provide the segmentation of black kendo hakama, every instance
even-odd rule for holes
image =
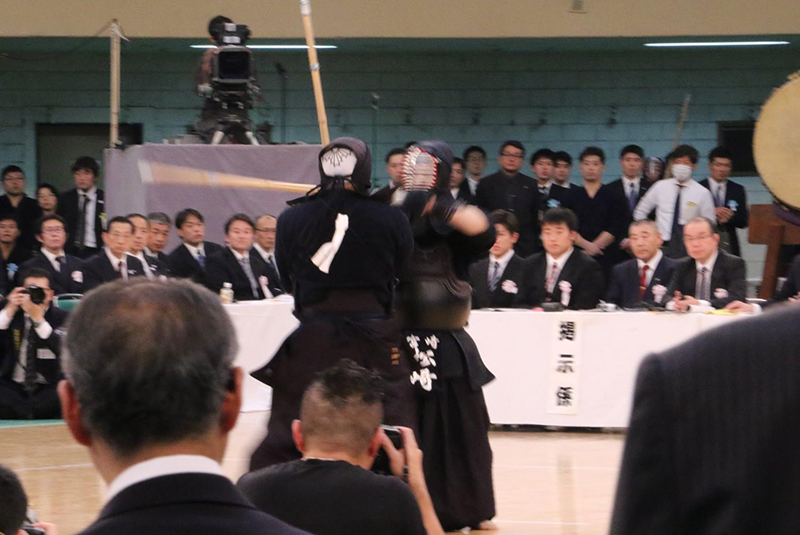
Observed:
[[[467,282],[469,264],[484,255],[494,243],[495,233],[492,225],[481,235],[467,236],[428,216],[411,218],[416,246],[411,260],[402,271],[396,299],[398,315],[402,323],[405,349],[413,358],[411,380],[417,391],[419,444],[424,453],[425,477],[436,512],[445,532],[475,526],[496,516],[492,477],[492,453],[488,438],[489,418],[482,390],[494,377],[484,364],[473,340],[464,329],[470,312],[471,288]],[[419,144],[445,162],[448,158],[437,150],[439,142]]]
[[[401,327],[392,312],[393,291],[398,271],[413,249],[413,239],[407,217],[397,208],[388,206],[354,191],[325,188],[284,212],[277,221],[276,258],[284,286],[293,290],[295,309],[300,325],[285,341],[270,362],[252,375],[273,388],[272,408],[266,437],[251,457],[250,470],[301,458],[292,438],[291,422],[299,416],[303,392],[319,373],[346,357],[378,373],[386,382],[384,423],[416,428],[414,391],[408,378],[411,372],[408,360],[400,353]],[[357,156],[356,170],[352,171],[353,181],[368,184],[371,165],[368,148],[359,140],[343,138],[334,141],[321,152],[321,160],[332,147],[345,147]],[[332,172],[321,163],[324,184]]]

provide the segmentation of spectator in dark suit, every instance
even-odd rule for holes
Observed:
[[[466,182],[473,197],[475,197],[477,192],[477,186],[482,178],[486,167],[487,157],[486,151],[480,146],[473,145],[467,148],[463,154],[463,159],[465,163],[465,168]]]
[[[64,248],[67,238],[65,230],[65,221],[60,216],[52,214],[43,216],[39,223],[37,238],[41,245],[41,251],[21,266],[21,273],[33,268],[42,269],[50,273],[51,287],[56,295],[72,293],[77,294],[83,294],[83,259],[65,253]]]
[[[34,268],[23,274],[22,285],[11,292],[0,315],[0,338],[2,342],[2,357],[0,361],[0,419],[51,419],[59,417],[60,409],[56,388],[62,376],[60,360],[62,328],[68,313],[50,305],[54,294],[50,287],[50,277],[48,272]],[[38,297],[28,287],[34,287],[43,290],[43,300],[37,303]]]
[[[128,253],[133,234],[133,225],[130,220],[124,217],[119,216],[111,219],[108,224],[108,229],[102,233],[102,239],[105,246],[100,253],[86,260],[83,266],[84,280],[84,291],[87,292],[104,283],[120,279],[127,280],[137,276],[145,276],[145,269],[141,262],[135,257]]]
[[[749,218],[746,195],[744,187],[727,179],[732,171],[732,155],[729,150],[723,147],[717,147],[709,153],[709,177],[699,183],[710,190],[714,201],[716,220],[721,236],[720,249],[736,256],[741,256],[740,245],[736,229],[747,228]]]
[[[238,349],[233,325],[215,295],[193,283],[182,281],[164,282],[140,278],[135,281],[110,283],[87,295],[71,318],[64,361],[65,380],[58,386],[64,419],[75,441],[88,448],[92,460],[108,487],[106,501],[97,521],[82,531],[81,535],[115,535],[127,533],[217,535],[224,533],[261,533],[279,535],[299,535],[303,533],[255,509],[223,474],[221,466],[229,433],[238,419],[241,404],[243,371],[232,364]]]
[[[603,274],[600,265],[590,257],[573,247],[577,236],[578,220],[571,210],[563,208],[555,208],[545,212],[542,230],[542,242],[545,250],[529,258],[524,262],[522,281],[515,305],[524,308],[538,307],[545,303],[561,303],[566,308],[575,310],[595,308],[604,290]]]
[[[225,223],[225,231],[227,247],[209,256],[207,262],[206,285],[211,291],[218,293],[225,282],[231,283],[236,301],[257,300],[263,299],[270,293],[268,287],[268,278],[265,272],[260,270],[261,264],[255,265],[251,263],[250,251],[253,245],[253,237],[255,226],[251,218],[244,214],[235,214]]]
[[[388,184],[371,194],[382,202],[389,204],[396,205],[402,204],[402,202],[405,197],[405,192],[402,188],[403,183],[402,179],[403,165],[406,149],[402,148],[394,148],[385,156],[386,170],[390,180]]]
[[[661,248],[663,241],[656,223],[651,220],[642,220],[631,223],[629,231],[629,240],[631,244],[631,250],[635,257],[613,267],[606,301],[624,307],[634,307],[642,303],[654,303],[658,305],[664,305],[668,299],[665,297],[675,266],[678,262],[663,255]]]
[[[85,259],[99,252],[102,245],[102,233],[104,229],[106,218],[104,200],[104,191],[97,188],[96,181],[99,174],[99,166],[93,158],[86,156],[78,158],[72,166],[72,171],[76,187],[66,192],[59,198],[57,213],[67,221],[67,232],[70,238],[67,248],[70,253]]]
[[[462,200],[466,203],[471,204],[475,204],[475,200],[474,196],[471,192],[468,182],[465,180],[464,169],[464,161],[459,158],[454,158],[452,164],[450,179],[450,192],[454,199],[458,200]]]
[[[495,228],[495,242],[490,251],[489,257],[473,263],[470,267],[470,283],[473,289],[472,304],[472,309],[487,308],[511,308],[518,293],[522,275],[523,259],[515,254],[514,247],[519,238],[518,227],[518,221],[514,215],[507,211],[499,210],[491,213],[491,221]]]
[[[620,151],[620,165],[623,172],[621,178],[611,182],[606,186],[617,199],[617,205],[625,207],[624,225],[627,229],[633,220],[633,213],[638,202],[646,192],[651,184],[642,178],[642,173],[644,157],[644,151],[639,145],[628,145]],[[624,237],[619,244],[622,249],[630,252],[630,244],[628,239]]]
[[[31,258],[31,251],[20,244],[19,241],[20,231],[15,217],[11,214],[0,214],[0,258],[5,269],[0,275],[2,279],[2,283],[7,289],[14,288],[16,277],[21,265]]]
[[[25,195],[26,181],[23,171],[17,166],[11,165],[4,168],[2,172],[2,187],[6,194],[0,197],[0,213],[7,213],[13,215],[19,226],[20,232],[19,243],[26,249],[31,250],[36,245],[35,234],[36,223],[43,213],[37,201]]]
[[[143,214],[133,213],[127,216],[133,227],[133,233],[130,244],[129,254],[137,258],[144,268],[144,275],[149,279],[166,277],[169,273],[166,263],[161,262],[157,257],[146,253],[146,245],[149,241],[150,229],[149,221]]]
[[[565,187],[556,183],[554,179],[555,171],[554,161],[555,157],[555,153],[549,149],[543,148],[535,152],[531,158],[531,169],[536,179],[540,197],[539,224],[541,225],[542,218],[544,211],[551,208],[558,207],[571,208],[570,197],[570,190],[569,186]]]
[[[674,296],[666,307],[671,310],[686,311],[690,305],[709,305],[715,308],[724,308],[727,304],[737,300],[743,301],[746,296],[745,264],[742,259],[719,250],[720,237],[715,223],[708,218],[698,217],[689,221],[683,228],[684,241],[689,257],[678,262],[668,289],[668,296]]]
[[[37,188],[37,201],[43,215],[54,215],[57,213],[59,192],[56,187],[48,183],[40,183]]]
[[[501,170],[482,179],[477,187],[476,202],[478,206],[489,212],[500,209],[510,211],[517,217],[520,227],[520,238],[516,248],[517,254],[525,258],[538,250],[540,196],[534,179],[520,172],[525,156],[525,149],[519,141],[509,140],[501,145],[498,159]]]
[[[170,234],[172,227],[172,222],[168,215],[162,212],[154,212],[148,214],[149,232],[148,243],[144,250],[145,254],[158,258],[158,260],[165,264],[167,263],[167,255],[163,252],[169,240]]]
[[[667,352],[646,357],[639,369],[609,535],[666,534],[727,535],[800,533],[800,513],[796,498],[800,490],[800,459],[794,454],[800,447],[797,416],[800,410],[800,346],[797,342],[797,327],[800,322],[800,306],[729,324],[709,331]]]
[[[294,420],[292,426],[293,440],[304,458],[252,472],[242,477],[237,486],[260,509],[294,526],[318,535],[365,534],[431,535],[444,533],[436,515],[423,474],[422,455],[410,428],[400,428],[403,442],[402,453],[398,452],[381,428],[382,414],[383,381],[380,376],[361,367],[347,358],[322,373],[306,390],[303,396],[299,420]],[[369,470],[382,447],[390,457],[389,468],[396,477],[375,474]],[[405,466],[407,484],[401,480]]]
[[[280,278],[274,253],[276,232],[277,230],[277,219],[271,215],[267,214],[259,217],[256,221],[253,247],[250,252],[251,262],[254,266],[260,265],[259,269],[264,272],[264,274],[267,278],[267,286],[269,291],[272,295],[266,297],[273,297],[278,295],[284,293]]]
[[[215,243],[205,241],[205,233],[204,220],[202,214],[196,210],[189,208],[178,213],[176,217],[176,228],[182,243],[168,255],[167,264],[170,273],[175,277],[190,278],[200,284],[205,284],[206,268],[206,261],[209,256],[223,249],[223,247]]]

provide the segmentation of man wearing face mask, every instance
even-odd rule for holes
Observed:
[[[697,217],[705,217],[713,221],[716,217],[714,201],[709,191],[691,178],[700,156],[693,146],[681,145],[672,154],[672,178],[656,182],[647,192],[636,207],[633,216],[634,220],[643,220],[655,209],[658,228],[664,239],[663,251],[666,255],[673,258],[680,258],[687,255],[681,237],[684,224]]]

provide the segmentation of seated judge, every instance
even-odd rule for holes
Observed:
[[[578,225],[577,217],[571,210],[563,208],[554,208],[544,213],[541,236],[544,250],[525,260],[520,290],[515,301],[515,306],[523,308],[539,307],[544,303],[562,303],[565,308],[574,310],[595,308],[604,291],[604,281],[602,269],[596,261],[575,247]]]
[[[150,228],[148,220],[143,214],[134,213],[127,216],[133,226],[134,231],[131,240],[129,253],[140,261],[144,268],[144,274],[149,279],[166,277],[169,273],[165,263],[161,262],[156,256],[149,255],[145,252],[147,244],[149,240]]]
[[[514,247],[519,238],[519,227],[516,215],[504,210],[497,210],[492,213],[490,218],[495,228],[496,240],[489,252],[489,257],[478,261],[472,264],[469,269],[470,283],[473,289],[472,298],[472,309],[489,308],[511,308],[518,293],[522,273],[523,259],[515,254]]]
[[[671,310],[687,311],[690,305],[712,306],[719,309],[734,301],[743,301],[746,295],[745,264],[743,259],[729,254],[719,249],[720,237],[715,223],[710,219],[703,217],[697,217],[687,222],[683,229],[684,243],[689,257],[678,262],[668,289],[668,296],[673,297],[666,307]]]
[[[57,394],[57,384],[62,379],[61,362],[61,330],[68,313],[50,305],[54,294],[50,286],[50,274],[44,270],[33,268],[23,274],[21,287],[17,287],[10,293],[0,314],[0,352],[0,419],[52,419],[60,417],[60,406]]]
[[[629,239],[631,250],[635,258],[614,266],[606,298],[607,302],[623,307],[634,307],[642,303],[666,304],[665,296],[677,261],[664,256],[661,250],[663,240],[655,222],[651,220],[640,220],[632,223],[629,228]]]
[[[170,272],[174,277],[189,278],[201,284],[205,284],[206,270],[206,261],[209,256],[224,249],[216,243],[205,241],[205,235],[204,218],[199,211],[189,208],[178,213],[176,217],[176,228],[182,244],[169,254],[167,260],[167,266]]]
[[[268,287],[268,278],[261,265],[252,264],[250,252],[253,245],[253,237],[255,226],[252,220],[249,216],[239,213],[229,218],[225,225],[225,232],[227,247],[209,256],[206,267],[206,287],[215,292],[219,292],[225,282],[232,284],[235,300],[240,301],[263,299],[271,294]]]
[[[725,308],[729,310],[744,312],[751,312],[760,313],[762,310],[780,303],[795,303],[800,301],[800,255],[796,255],[789,268],[785,281],[776,290],[771,298],[765,303],[761,305],[757,304],[752,304],[739,300],[729,303]]]
[[[45,215],[39,222],[36,237],[41,245],[40,253],[21,265],[21,273],[33,268],[42,269],[50,273],[51,287],[55,295],[71,293],[83,294],[83,260],[75,256],[65,253],[64,249],[67,239],[65,220],[60,215]],[[22,284],[18,277],[17,283]]]
[[[276,232],[277,230],[277,220],[273,215],[266,214],[261,216],[256,220],[253,247],[250,252],[251,263],[255,266],[257,270],[262,270],[267,278],[267,286],[270,294],[265,297],[270,298],[284,293],[281,282],[274,253]]]
[[[87,292],[104,283],[120,279],[127,280],[136,276],[145,276],[144,266],[138,259],[128,253],[133,233],[133,225],[126,217],[118,216],[110,219],[107,229],[103,231],[101,237],[104,247],[100,252],[86,260],[83,266],[84,280],[84,291]]]
[[[144,251],[146,255],[156,257],[163,263],[167,265],[167,255],[163,252],[169,240],[172,227],[172,221],[168,215],[162,212],[153,212],[148,215],[149,231],[148,242]]]
[[[257,508],[291,525],[318,535],[365,534],[425,535],[443,534],[429,494],[423,472],[422,455],[411,429],[401,427],[403,446],[399,452],[381,429],[383,386],[381,377],[346,358],[324,372],[306,389],[303,396],[299,419],[292,422],[293,439],[303,458],[245,474],[236,485]],[[382,447],[388,453],[394,477],[374,473],[369,470]]]
[[[221,465],[230,431],[234,428],[241,408],[243,371],[233,364],[238,349],[233,325],[215,295],[196,284],[183,281],[151,281],[142,277],[134,281],[110,283],[87,295],[71,317],[64,358],[65,381],[60,382],[59,394],[67,427],[77,443],[84,447],[106,485],[105,505],[97,521],[84,530],[80,535],[221,535],[226,534],[305,535],[298,530],[256,509],[224,474]]]

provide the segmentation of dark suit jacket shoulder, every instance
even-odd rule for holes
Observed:
[[[724,308],[728,303],[738,300],[743,302],[746,298],[747,288],[746,277],[746,267],[743,259],[720,250],[711,275],[711,305],[717,308]],[[695,259],[688,257],[679,261],[673,273],[672,279],[668,288],[668,296],[673,296],[676,291],[680,291],[683,295],[696,296],[697,272]],[[717,298],[718,290],[723,291]]]
[[[173,535],[177,533],[190,533],[194,535],[213,535],[241,533],[253,533],[269,535],[309,535],[256,509],[235,487],[232,482],[223,476],[197,473],[186,473],[149,479],[124,489],[104,506],[97,521],[82,531],[80,535]]]
[[[489,258],[482,259],[472,264],[469,270],[470,283],[473,289],[472,309],[487,308],[510,308],[514,306],[514,302],[517,296],[521,282],[524,263],[523,259],[515,254],[509,261],[505,268],[494,292],[489,290]]]
[[[546,290],[546,282],[547,260],[545,252],[538,253],[525,260],[520,290],[515,300],[515,306],[523,308],[537,307],[548,300],[556,303],[561,301],[560,282],[565,281],[571,285],[570,298],[567,308],[572,310],[591,309],[596,307],[605,290],[603,271],[599,263],[581,251],[575,248],[559,274],[552,295],[548,296]]]
[[[184,244],[181,244],[168,255],[167,267],[172,275],[181,278],[189,278],[200,284],[205,284],[205,271]],[[216,253],[225,249],[216,243],[205,241],[203,245],[206,259]]]
[[[691,533],[695,535],[784,534],[800,533],[800,513],[795,500],[800,490],[800,458],[790,453],[800,449],[800,432],[797,415],[800,411],[800,351],[795,334],[800,317],[800,307],[790,307],[756,317],[737,321],[709,331],[669,351],[646,358],[639,368],[610,531],[611,535]]]
[[[257,287],[257,296],[253,296],[253,290],[250,281],[241,265],[230,248],[226,248],[209,256],[206,262],[206,286],[215,293],[219,292],[225,282],[231,283],[234,291],[234,297],[237,301],[252,300],[265,298],[261,289]],[[258,284],[259,274],[251,262],[251,268]]]
[[[106,254],[105,249],[101,249],[101,251],[85,261],[83,265],[84,286],[84,291],[87,292],[106,282],[117,280],[119,278],[118,273],[113,267]],[[126,255],[127,273],[129,278],[145,275],[144,267],[140,261],[135,257],[131,255]]]
[[[651,279],[646,288],[643,299],[639,300],[640,274],[637,259],[630,259],[613,267],[605,301],[624,307],[633,307],[642,302],[654,302],[653,287],[660,285],[667,288],[671,282],[673,273],[677,264],[677,260],[662,256]],[[665,304],[670,298],[665,296],[661,304]]]
[[[65,253],[65,263],[61,271],[56,271],[52,264],[44,254],[40,251],[21,266],[15,285],[18,286],[23,282],[19,279],[23,273],[32,268],[42,269],[50,273],[52,282],[52,289],[56,295],[62,294],[73,293],[79,294],[83,293],[83,260],[77,257]]]

